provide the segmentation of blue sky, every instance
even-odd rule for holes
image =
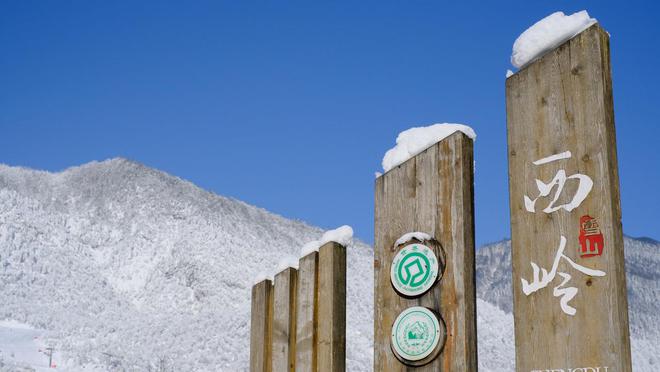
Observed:
[[[658,66],[660,41],[659,6],[651,2],[568,2],[564,1],[474,2],[387,1],[301,2],[197,1],[193,2],[9,1],[0,4],[0,162],[54,171],[91,161],[123,156],[189,180],[206,189],[251,203],[282,215],[326,228],[350,223],[360,239],[373,242],[373,200],[374,172],[381,170],[380,161],[402,129],[439,122],[469,123],[476,131],[476,236],[478,245],[509,237],[504,82],[514,39],[527,27],[554,11],[572,12],[587,9],[611,34],[614,92],[624,229],[628,235],[658,237],[660,105]]]

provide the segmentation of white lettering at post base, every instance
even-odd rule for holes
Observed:
[[[604,367],[586,367],[568,368],[562,369],[564,368],[550,369],[542,369],[532,370],[529,372],[609,372],[607,366],[602,366]]]

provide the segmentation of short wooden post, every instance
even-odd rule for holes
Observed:
[[[346,355],[346,247],[334,242],[330,242],[320,247],[319,254],[318,325],[318,338],[317,359],[319,372],[344,372]]]
[[[631,371],[631,364],[626,287],[610,65],[608,34],[596,24],[592,26],[507,79],[506,87],[513,278],[516,357],[516,370],[520,372],[541,371]]]
[[[474,263],[473,180],[473,140],[458,131],[375,180],[375,245],[374,358],[374,371],[477,371],[476,309]],[[417,298],[407,298],[395,292],[391,283],[390,268],[394,258],[401,247],[394,246],[397,239],[407,232],[427,232],[433,239],[428,243],[437,255],[444,250],[446,266],[441,280],[426,293]],[[432,310],[441,317],[446,325],[446,339],[442,350],[423,365],[405,364],[396,357],[391,348],[392,328],[396,318],[405,310],[414,306],[421,306]]]
[[[273,285],[271,280],[265,280],[256,284],[252,287],[251,302],[251,317],[250,340],[250,372],[271,372],[271,353],[272,331],[273,301]]]
[[[296,319],[296,298],[297,270],[292,268],[288,268],[276,274],[274,279],[273,302],[274,311],[273,316],[272,366],[272,372],[295,371]]]
[[[318,252],[313,252],[299,259],[297,294],[296,349],[296,372],[317,372],[317,367],[318,316],[318,270],[319,256]]]

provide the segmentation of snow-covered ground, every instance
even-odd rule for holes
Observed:
[[[57,370],[49,368],[49,358],[46,353],[49,344],[46,335],[46,331],[35,329],[26,324],[10,320],[0,321],[0,371],[28,371],[43,372]],[[60,353],[56,351],[53,354],[52,365],[57,368],[60,358]]]
[[[287,219],[232,199],[209,193],[183,180],[122,158],[88,164],[55,174],[0,165],[0,319],[13,319],[0,329],[1,359],[6,371],[16,371],[21,365],[38,371],[48,360],[38,351],[44,341],[55,346],[57,370],[76,371],[246,371],[248,364],[250,289],[256,275],[265,270],[270,274],[279,260],[288,255],[298,256],[306,242],[323,239],[322,229]],[[510,253],[507,241],[482,248],[477,252],[479,362],[482,371],[513,371],[513,326],[511,313]],[[660,243],[626,238],[625,243],[635,372],[657,371],[660,316]],[[372,371],[373,320],[373,249],[356,240],[348,251],[347,326],[348,371]]]

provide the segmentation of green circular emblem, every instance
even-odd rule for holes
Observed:
[[[437,280],[439,272],[438,268],[439,266],[437,257],[429,247],[421,244],[410,244],[401,249],[394,258],[391,267],[391,282],[396,291],[405,296],[420,296],[430,289]]]
[[[444,323],[439,320],[435,313],[424,307],[415,306],[404,310],[397,318],[394,323],[392,328],[391,341],[392,348],[397,357],[403,361],[415,362],[427,358],[436,351],[435,356],[444,344],[446,332]]]

